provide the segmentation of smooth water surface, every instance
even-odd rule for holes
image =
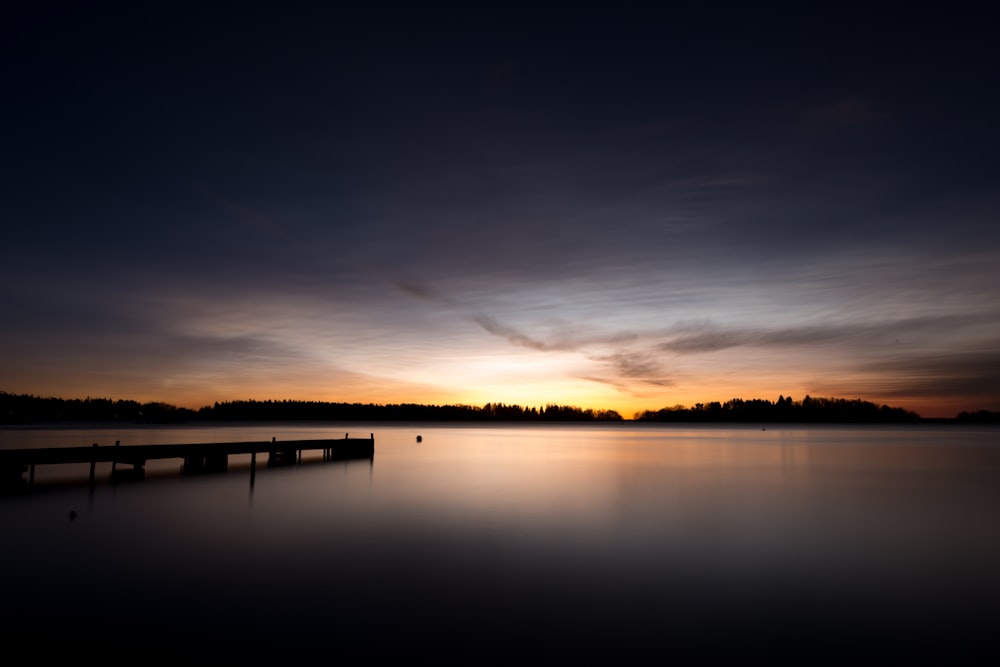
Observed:
[[[992,645],[1000,604],[1000,429],[954,427],[660,427],[640,424],[567,426],[335,425],[268,424],[242,426],[0,430],[0,448],[51,446],[288,440],[375,435],[374,460],[323,463],[318,452],[297,466],[258,469],[251,486],[248,460],[231,460],[228,473],[181,477],[179,461],[151,462],[145,482],[66,484],[87,472],[38,468],[33,492],[0,498],[5,639],[133,658],[138,655],[289,659],[293,662],[427,664],[761,661],[792,663],[972,662]]]

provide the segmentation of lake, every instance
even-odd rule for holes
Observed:
[[[3,580],[2,638],[38,657],[58,648],[105,662],[169,659],[278,660],[292,664],[523,664],[757,662],[790,664],[915,662],[969,664],[995,652],[1000,609],[1000,428],[951,426],[693,426],[636,424],[528,425],[368,424],[271,424],[241,425],[0,429],[0,448],[129,444],[289,440],[375,436],[374,460],[325,462],[319,452],[293,467],[258,467],[251,486],[248,459],[233,458],[225,473],[181,476],[179,461],[150,462],[145,481],[109,484],[109,467],[98,463],[96,488],[88,489],[85,470],[39,465],[33,492],[0,497]]]

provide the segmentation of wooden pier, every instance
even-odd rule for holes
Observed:
[[[267,454],[267,466],[286,465],[301,462],[303,451],[322,451],[324,461],[363,459],[374,460],[374,434],[367,438],[353,438],[346,434],[343,439],[280,441],[276,440],[220,443],[166,444],[121,446],[119,441],[109,446],[71,447],[14,449],[0,450],[0,489],[6,490],[33,486],[36,465],[89,464],[89,482],[92,487],[96,480],[96,467],[98,463],[111,463],[110,479],[114,481],[124,479],[142,479],[147,461],[162,459],[178,459],[183,461],[183,473],[220,472],[227,470],[229,457],[235,455],[251,455],[251,484],[254,479],[258,455]]]

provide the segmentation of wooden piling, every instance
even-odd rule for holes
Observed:
[[[91,458],[90,466],[89,479],[89,484],[92,490],[95,483],[95,478],[96,456]],[[93,443],[92,447],[96,450],[98,443]]]

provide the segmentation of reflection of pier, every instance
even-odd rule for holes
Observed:
[[[374,435],[367,438],[351,438],[347,433],[343,439],[306,440],[258,442],[140,445],[122,446],[118,443],[112,446],[68,447],[0,450],[0,488],[9,489],[34,484],[35,466],[61,464],[90,464],[89,483],[94,486],[96,463],[111,463],[111,481],[144,478],[146,461],[162,459],[182,459],[184,473],[221,472],[227,469],[230,455],[251,455],[251,483],[254,479],[258,454],[268,454],[267,466],[301,463],[303,451],[322,451],[323,461],[359,459],[374,459]]]

